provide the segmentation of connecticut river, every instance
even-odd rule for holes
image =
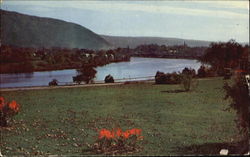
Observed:
[[[201,64],[195,60],[185,59],[172,59],[152,58],[148,58],[132,57],[130,62],[126,62],[112,63],[105,66],[96,68],[97,72],[95,82],[104,82],[104,78],[109,74],[113,76],[116,81],[120,81],[141,80],[148,79],[153,78],[157,71],[165,72],[165,73],[182,71],[182,69],[186,67],[195,69],[197,71]],[[66,70],[62,70],[48,71],[28,73],[8,74],[0,74],[1,83],[0,86],[1,88],[16,87],[41,86],[48,86],[48,84],[52,79],[56,79],[59,81],[59,85],[73,84],[73,81],[72,77],[77,75],[77,71],[74,69],[68,69]]]

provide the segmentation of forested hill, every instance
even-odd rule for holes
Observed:
[[[43,47],[48,48],[52,47],[69,48],[99,49],[106,49],[112,47],[105,39],[86,28],[80,25],[55,19],[49,18],[45,18],[27,15],[14,12],[7,11],[0,9],[1,17],[1,25],[0,29],[1,39],[1,44],[6,45],[22,47],[31,47],[38,48]]]
[[[113,45],[113,46],[118,47],[126,48],[127,47],[134,48],[140,45],[154,44],[170,46],[179,45],[183,45],[185,41],[185,44],[190,47],[208,47],[211,42],[209,41],[194,40],[186,39],[172,38],[154,37],[129,37],[115,36],[111,36],[101,35],[104,39]]]

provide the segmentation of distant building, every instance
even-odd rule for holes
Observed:
[[[185,40],[183,45],[185,49],[187,47],[188,47],[186,43],[185,44]]]

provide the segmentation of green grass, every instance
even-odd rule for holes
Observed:
[[[5,92],[0,93],[8,100],[15,100],[22,105],[20,113],[15,117],[10,128],[1,129],[1,148],[2,154],[10,155],[45,154],[53,154],[76,155],[87,154],[83,151],[87,143],[91,144],[97,139],[98,133],[95,129],[120,127],[124,130],[134,128],[141,128],[144,137],[143,146],[144,150],[136,154],[143,155],[163,155],[194,154],[192,147],[203,146],[207,144],[217,144],[230,143],[238,134],[234,121],[235,112],[222,111],[228,107],[229,102],[223,99],[224,93],[222,89],[223,83],[222,78],[214,78],[207,80],[199,80],[199,85],[195,90],[188,92],[177,92],[181,89],[179,85],[154,85],[149,83],[141,84],[132,84],[112,86],[78,88],[58,89],[25,91]],[[207,148],[198,153],[219,153],[219,148]]]

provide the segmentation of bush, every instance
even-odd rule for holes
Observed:
[[[166,84],[167,77],[166,76],[163,72],[157,71],[156,75],[155,76],[155,83],[158,84]]]
[[[194,69],[185,67],[182,71],[182,74],[186,75],[190,75],[191,77],[195,77],[196,73]]]
[[[193,78],[194,76],[195,78],[195,70],[190,68],[186,68],[184,69],[183,69],[182,73],[178,73],[174,72],[172,73],[167,73],[165,74],[162,72],[157,71],[157,72],[155,76],[155,83],[158,84],[176,84],[185,83],[185,87],[189,88],[188,87],[187,83],[190,78],[189,77]]]
[[[230,107],[236,110],[237,116],[237,120],[236,118],[237,125],[240,131],[247,134],[249,129],[249,109],[250,99],[247,82],[246,83],[245,76],[241,74],[239,74],[239,75],[235,77],[233,85],[230,86],[227,82],[226,84],[225,82],[224,89],[226,92],[225,100],[226,99],[228,99],[230,97],[232,100]]]
[[[13,101],[6,103],[5,104],[5,99],[2,97],[0,97],[0,127],[6,127],[8,126],[8,122],[10,118],[11,117],[15,115],[19,112],[20,108],[20,105],[16,103],[17,102],[13,100]]]
[[[188,88],[189,88],[187,84],[189,81],[187,80],[191,79],[189,77],[193,78],[194,77],[196,76],[196,73],[194,69],[185,67],[182,71],[182,73],[177,73],[175,72],[171,73],[167,73],[165,74],[162,72],[157,71],[157,72],[155,76],[155,83],[158,84],[176,84],[185,83],[185,87]]]
[[[49,81],[49,86],[57,86],[58,84],[58,80],[54,79],[50,82]]]
[[[181,83],[181,75],[176,73],[177,72],[169,73],[165,74],[162,72],[157,71],[156,75],[155,76],[155,83],[158,84],[177,84]]]
[[[106,76],[105,79],[105,83],[114,83],[114,79],[110,74]]]
[[[169,84],[177,84],[181,83],[181,75],[176,73],[177,72],[174,72],[170,74],[167,74],[167,79],[168,77],[167,82]]]
[[[83,79],[80,77],[84,77],[82,75],[79,75],[71,77],[73,78],[73,82],[75,82],[79,84],[81,83]]]
[[[201,78],[206,77],[206,70],[205,66],[201,65],[203,66],[200,66],[200,68],[198,70],[197,76]]]

